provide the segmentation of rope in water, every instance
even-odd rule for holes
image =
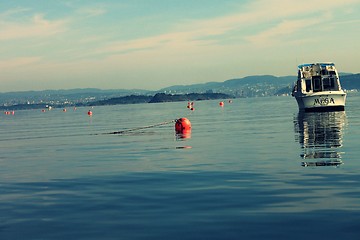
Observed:
[[[176,119],[174,120],[168,121],[155,124],[151,125],[145,126],[129,129],[118,131],[106,133],[103,134],[123,134],[125,133],[134,131],[139,130],[155,127],[163,125],[165,125],[176,122],[178,120]]]

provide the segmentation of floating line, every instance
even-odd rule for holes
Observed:
[[[104,133],[102,134],[123,134],[129,132],[145,129],[159,126],[164,125],[165,125],[176,122],[177,119],[169,121],[168,121],[155,124],[151,125],[145,126],[129,129],[119,131]]]
[[[70,134],[54,135],[34,136],[26,136],[22,137],[22,136],[11,138],[0,139],[0,142],[12,140],[21,140],[40,139],[52,138],[65,137],[75,137],[80,136],[99,135],[103,135],[107,134],[107,135],[111,134],[115,135],[116,134],[123,134],[134,131],[150,128],[168,124],[173,123],[177,121],[177,119],[169,121],[168,121],[155,124],[151,125],[145,126],[129,129],[119,131],[104,133],[88,133]]]

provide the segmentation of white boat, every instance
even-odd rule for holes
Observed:
[[[293,89],[292,94],[296,99],[300,110],[308,112],[313,111],[345,111],[346,93],[342,90],[339,78],[339,76],[334,63],[312,63],[310,64],[302,64],[298,66],[298,78]]]

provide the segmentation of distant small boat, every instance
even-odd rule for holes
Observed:
[[[334,63],[312,63],[310,64],[302,64],[298,66],[298,78],[293,89],[292,94],[296,99],[300,110],[308,112],[313,111],[345,111],[346,93],[342,90],[339,78],[339,76]]]

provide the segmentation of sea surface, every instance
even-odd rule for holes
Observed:
[[[12,115],[0,114],[0,239],[202,239],[360,239],[360,94],[352,93],[348,95],[346,112],[316,113],[299,113],[295,99],[289,96],[235,99],[230,102],[224,98],[224,107],[219,107],[219,100],[194,102],[194,112],[187,108],[187,102],[102,106],[91,109],[83,108],[54,109],[50,111],[32,110],[17,111]],[[176,135],[174,129],[174,120],[183,117],[188,118],[192,125],[192,133]],[[93,112],[92,117],[87,114],[88,110]]]

